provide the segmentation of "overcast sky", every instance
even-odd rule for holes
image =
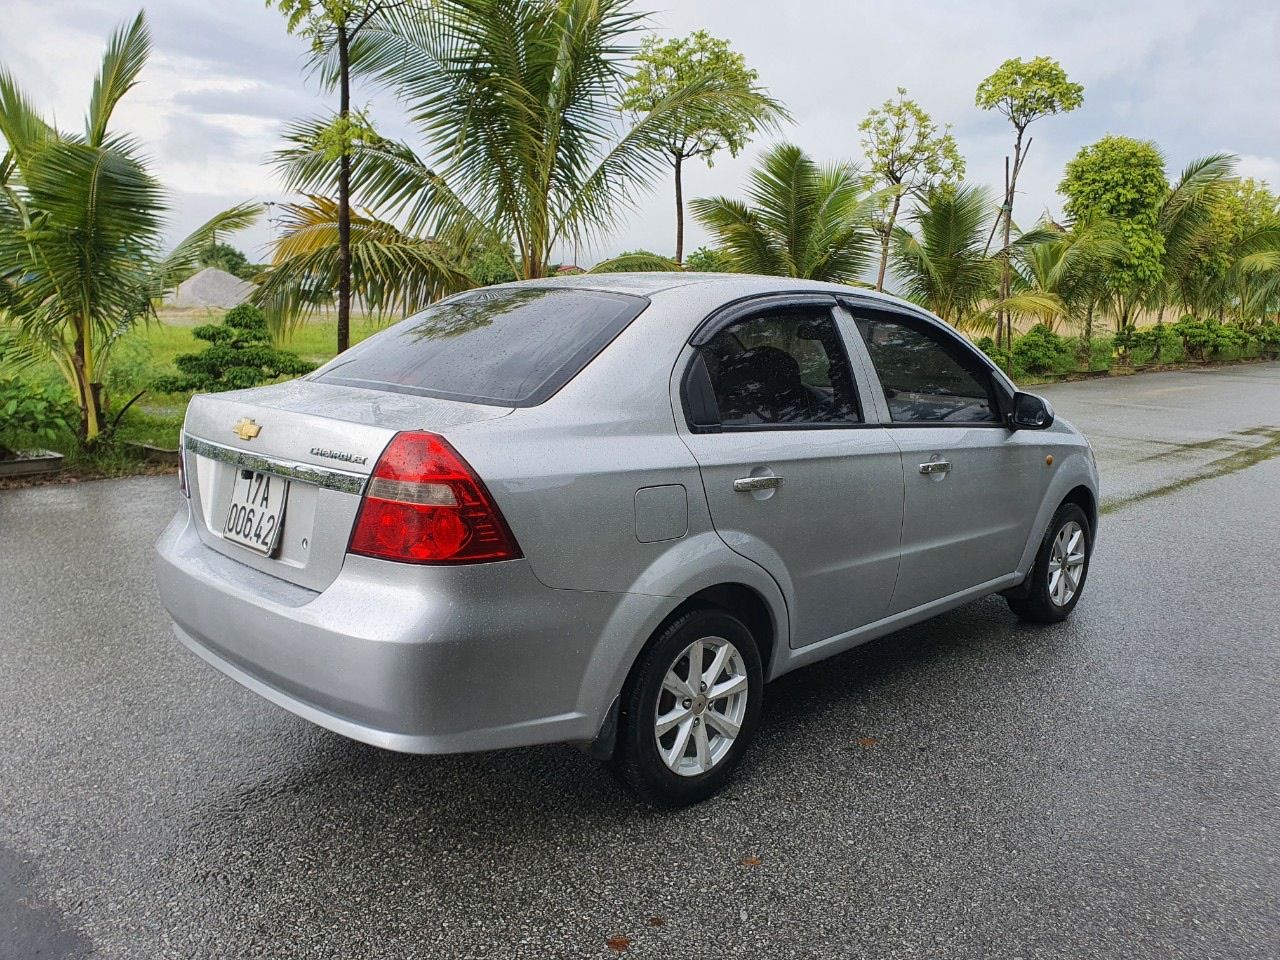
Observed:
[[[1241,173],[1280,183],[1280,3],[1178,0],[1144,3],[1109,2],[842,2],[838,0],[670,0],[640,3],[653,9],[652,28],[666,37],[702,28],[731,41],[794,115],[796,122],[781,133],[820,160],[859,157],[858,120],[902,85],[940,122],[950,122],[968,164],[968,180],[997,185],[1012,136],[1004,119],[977,111],[972,102],[976,84],[1007,57],[1053,56],[1085,90],[1085,104],[1074,114],[1039,121],[1021,183],[1016,218],[1026,223],[1061,206],[1055,191],[1064,164],[1078,148],[1110,132],[1155,140],[1166,153],[1171,178],[1192,157],[1224,149],[1242,156]],[[285,33],[282,18],[259,0],[154,0],[146,5],[156,47],[142,82],[117,113],[117,125],[142,138],[173,198],[171,233],[175,238],[221,208],[248,199],[283,199],[263,158],[275,147],[284,121],[319,111],[324,101],[304,72],[305,42]],[[0,63],[16,74],[33,99],[63,126],[79,125],[105,37],[116,24],[134,15],[138,5],[116,0],[0,0]],[[675,226],[669,185],[662,182],[615,236],[578,255],[583,264],[635,246],[671,253]],[[737,158],[687,168],[686,196],[739,193],[745,171],[765,143],[756,142]],[[412,138],[391,99],[358,90],[355,102],[368,104],[382,134]],[[262,259],[270,228],[265,223],[234,239],[253,259]],[[691,223],[686,250],[705,241],[701,229]]]

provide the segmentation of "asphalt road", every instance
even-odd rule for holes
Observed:
[[[788,677],[771,687],[761,735],[733,787],[720,799],[671,815],[640,808],[593,762],[568,746],[432,759],[384,753],[307,725],[224,679],[174,643],[152,585],[151,544],[174,507],[173,478],[128,479],[0,493],[0,958],[26,958],[611,956],[611,943],[633,957],[967,957],[1268,958],[1280,956],[1280,589],[1280,364],[1061,386],[1044,393],[1096,440],[1109,505],[1086,595],[1068,624],[1038,629],[1017,624],[999,599],[985,600]]]

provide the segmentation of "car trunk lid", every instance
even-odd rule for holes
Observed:
[[[386,444],[401,430],[426,430],[443,435],[461,426],[507,415],[512,409],[303,380],[244,391],[196,396],[191,402],[183,432],[188,483],[200,535],[208,546],[243,563],[309,589],[323,590],[340,571],[366,482]],[[278,531],[270,531],[271,552],[262,552],[234,539],[244,533],[236,528],[233,501],[245,501],[258,474],[271,485],[286,485],[282,500],[279,486],[269,507],[266,495],[250,506],[263,508],[259,515],[280,523]]]

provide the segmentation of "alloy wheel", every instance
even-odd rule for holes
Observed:
[[[694,641],[677,656],[666,672],[655,711],[654,734],[659,753],[668,768],[680,776],[695,776],[706,773],[722,762],[731,750],[746,715],[749,681],[743,656],[732,642],[720,637],[705,637]]]
[[[1083,528],[1076,521],[1069,521],[1059,531],[1052,544],[1048,567],[1048,593],[1052,602],[1059,607],[1066,606],[1074,596],[1082,582],[1086,557],[1086,543]]]

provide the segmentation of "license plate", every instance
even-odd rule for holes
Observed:
[[[242,469],[237,474],[233,487],[232,496],[223,530],[224,537],[269,557],[274,552],[281,528],[289,481],[271,474]]]

